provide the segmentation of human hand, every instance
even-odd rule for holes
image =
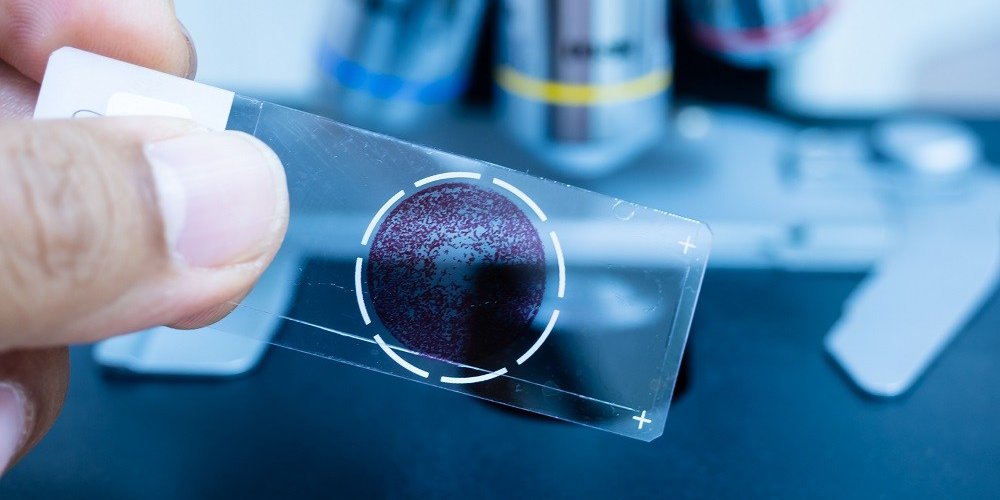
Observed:
[[[223,318],[249,290],[278,250],[288,222],[288,198],[281,162],[263,143],[241,132],[208,132],[188,121],[158,118],[102,118],[56,121],[29,121],[49,53],[63,46],[72,46],[178,75],[193,76],[195,65],[194,49],[168,0],[0,0],[0,473],[39,441],[58,415],[67,388],[69,367],[66,346],[162,324],[183,328],[201,327]]]

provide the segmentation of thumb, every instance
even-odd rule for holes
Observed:
[[[67,347],[52,347],[39,349],[0,352],[0,476],[41,439],[52,425],[59,413],[67,391],[69,375],[69,358]]]
[[[0,350],[82,342],[193,317],[207,317],[205,311],[219,310],[221,305],[246,294],[276,252],[287,225],[288,205],[283,169],[276,155],[255,138],[238,132],[207,132],[188,121],[154,118],[103,118],[60,121],[0,121],[0,284]]]

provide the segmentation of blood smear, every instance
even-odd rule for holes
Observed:
[[[539,310],[545,288],[545,258],[543,244],[531,220],[509,199],[498,193],[465,183],[443,183],[420,191],[404,200],[390,212],[381,224],[371,245],[367,277],[369,290],[375,313],[392,336],[409,349],[440,359],[469,364],[492,357],[525,336],[537,336],[530,332],[531,323]]]

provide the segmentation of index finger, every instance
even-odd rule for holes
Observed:
[[[186,31],[175,16],[173,2],[169,0],[0,0],[0,59],[37,82],[41,80],[48,57],[55,50],[64,46],[71,46],[181,76],[193,76],[196,64],[195,52]]]

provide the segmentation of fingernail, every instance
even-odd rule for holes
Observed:
[[[21,445],[27,433],[28,413],[27,400],[22,391],[12,384],[6,383],[0,383],[0,474],[6,469]]]
[[[177,257],[187,264],[198,267],[215,267],[253,261],[269,249],[281,224],[287,201],[285,193],[283,168],[277,156],[261,142],[248,135],[236,132],[207,132],[191,134],[146,145],[145,153],[153,173],[167,241]]]
[[[185,37],[188,48],[188,60],[189,66],[187,72],[187,78],[193,79],[196,75],[198,65],[197,54],[190,32],[183,23],[178,20],[178,24],[182,34]]]

